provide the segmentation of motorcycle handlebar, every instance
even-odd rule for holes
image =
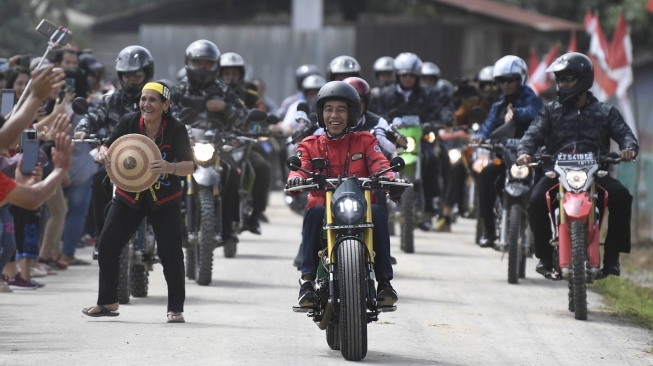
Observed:
[[[413,187],[413,183],[402,182],[392,181],[383,180],[379,178],[371,179],[373,178],[358,178],[360,185],[364,187],[369,187],[375,189],[389,189],[390,186],[407,187],[405,188]],[[310,178],[306,180],[307,184],[300,186],[293,187],[284,189],[284,192],[303,191],[303,190],[312,189],[316,190],[325,188],[320,186],[320,185],[316,183],[312,183],[313,179]],[[338,183],[345,180],[334,178],[330,178],[325,181],[335,187],[336,185],[333,183]],[[388,188],[384,188],[385,185]]]

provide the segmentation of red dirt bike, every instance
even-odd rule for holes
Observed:
[[[559,178],[559,183],[547,192],[549,212],[555,230],[551,244],[554,248],[553,258],[554,270],[544,276],[553,280],[567,280],[569,284],[569,310],[574,313],[577,320],[587,320],[587,286],[596,280],[604,278],[600,270],[600,243],[601,217],[597,203],[598,195],[603,194],[604,212],[608,201],[608,192],[595,183],[595,177],[605,177],[609,173],[601,168],[609,164],[617,164],[622,160],[613,153],[606,156],[600,156],[598,146],[592,142],[582,141],[568,145],[554,156],[541,155],[531,166],[554,163],[554,170],[544,173],[548,178]],[[561,152],[567,147],[582,143],[596,146],[596,152],[581,152],[574,147],[570,153]]]

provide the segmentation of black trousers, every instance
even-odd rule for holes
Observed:
[[[450,179],[449,182],[444,199],[444,205],[448,207],[453,207],[457,203],[460,209],[463,202],[467,176],[467,171],[461,158],[460,160],[451,166],[449,174]]]
[[[257,219],[260,214],[265,211],[268,201],[268,197],[270,189],[271,173],[271,165],[259,151],[251,151],[249,157],[256,175],[252,191],[252,217]]]
[[[633,198],[629,191],[617,180],[609,176],[601,178],[596,177],[595,182],[608,191],[608,203],[607,207],[610,213],[608,220],[608,233],[604,244],[606,253],[629,253],[631,248],[631,232],[630,227],[632,202]],[[559,182],[557,178],[543,177],[534,187],[529,201],[528,214],[530,227],[534,235],[536,255],[539,259],[551,258],[553,249],[549,243],[552,236],[551,222],[548,209],[546,192]],[[604,195],[602,191],[597,189],[598,196],[597,203],[603,218]],[[557,189],[552,192],[554,197],[558,193]]]
[[[479,196],[479,212],[481,217],[484,221],[486,238],[491,239],[496,239],[496,229],[494,211],[494,207],[497,197],[497,192],[502,192],[505,184],[506,172],[505,164],[495,165],[491,162],[480,173],[478,178]]]
[[[163,267],[163,271],[168,287],[168,311],[183,312],[183,306],[185,298],[185,280],[184,255],[182,249],[182,236],[181,213],[179,204],[173,204],[152,212],[147,202],[143,202],[138,210],[134,210],[115,198],[111,203],[104,227],[98,239],[99,245],[98,263],[100,268],[99,283],[98,305],[106,305],[118,302],[117,290],[119,275],[119,258],[122,250],[137,229],[143,218],[149,217],[155,236],[157,244],[157,252]]]
[[[97,238],[100,234],[104,225],[108,205],[111,201],[112,195],[112,187],[109,181],[105,165],[103,163],[92,179],[92,187],[91,206],[94,224],[95,224],[93,232],[87,232]]]
[[[439,177],[441,166],[440,162],[433,149],[433,145],[423,140],[422,139],[421,146],[422,150],[421,163],[421,172],[423,184],[424,204],[424,211],[426,212],[435,214],[435,208],[433,204],[433,199],[440,196],[441,192],[439,180]]]
[[[234,159],[230,154],[225,153],[221,155],[221,165],[224,171],[221,173],[222,185],[222,190],[221,194],[222,204],[222,237],[225,238],[233,234],[233,223],[239,221],[240,200],[239,197],[239,180],[238,167]]]

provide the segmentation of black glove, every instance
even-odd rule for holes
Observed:
[[[301,177],[292,177],[294,178],[289,178],[287,181],[287,188],[290,188],[303,185],[305,184],[305,179]]]
[[[401,196],[405,191],[407,187],[399,186],[391,186],[388,191],[388,195],[391,200],[397,203],[401,202]]]

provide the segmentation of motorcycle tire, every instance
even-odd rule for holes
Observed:
[[[119,304],[128,304],[130,300],[131,292],[131,265],[132,243],[133,238],[124,247],[121,252],[119,262],[119,271],[118,286],[117,291]]]
[[[339,324],[328,323],[326,330],[326,335],[327,343],[332,350],[340,350]]]
[[[407,189],[402,196],[401,208],[402,222],[400,226],[401,230],[401,249],[406,253],[414,253],[414,240],[415,218],[415,189]]]
[[[571,312],[575,312],[575,307],[574,296],[573,285],[572,281],[569,281],[568,284],[568,310]]]
[[[195,280],[198,285],[205,286],[211,284],[212,276],[213,252],[215,246],[215,201],[212,188],[206,187],[200,187],[199,191],[200,215],[200,227],[197,244],[195,250]]]
[[[185,256],[186,266],[186,277],[190,280],[195,280],[195,274],[196,270],[195,268],[196,264],[195,259],[195,245],[189,245],[189,246],[186,250]]]
[[[148,293],[149,273],[146,269],[144,265],[133,265],[131,268],[131,295],[135,297],[147,297]]]
[[[367,316],[366,312],[367,276],[365,265],[365,255],[364,244],[357,240],[345,240],[338,247],[338,256],[337,275],[339,286],[339,322],[340,350],[342,355],[346,360],[357,361],[364,359],[367,352]]]
[[[573,293],[575,319],[580,320],[587,320],[587,293],[586,270],[586,261],[587,255],[585,235],[585,227],[582,221],[572,221],[571,226],[572,263],[572,275]]]
[[[513,284],[518,284],[522,252],[521,240],[522,224],[523,226],[522,217],[522,207],[516,204],[513,204],[510,209],[508,228],[508,283]]]

